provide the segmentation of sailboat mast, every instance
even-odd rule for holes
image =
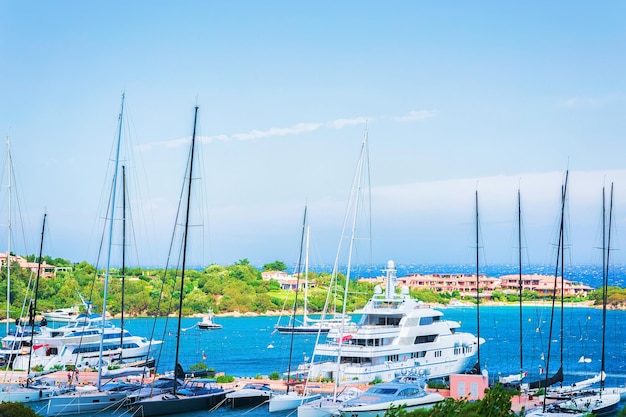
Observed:
[[[35,281],[34,296],[34,300],[32,308],[35,313],[37,310],[37,304],[39,281],[41,271],[42,259],[43,244],[45,228],[46,220],[47,213],[44,213],[43,223],[42,228],[39,254],[38,263],[37,273]],[[26,386],[30,385],[29,384],[30,378],[28,377],[31,369],[31,361],[34,347],[34,322],[31,330],[30,351],[27,372],[27,377]]]
[[[307,206],[305,206],[303,218],[302,230],[301,235],[300,244],[300,248],[297,265],[296,266],[296,289],[293,309],[291,323],[291,335],[290,344],[288,365],[287,382],[287,388],[286,390],[289,394],[289,383],[291,376],[292,355],[293,351],[295,319],[297,309],[297,305],[300,277],[302,258],[303,249],[304,245],[307,216]]]
[[[557,243],[556,269],[555,270],[551,313],[548,342],[548,353],[546,362],[545,383],[545,388],[548,389],[550,378],[549,374],[551,351],[552,342],[551,344],[554,322],[554,314],[557,292],[557,284],[559,265],[563,258],[562,254],[564,241],[563,237],[564,231],[564,215],[568,176],[568,171],[566,171],[564,185],[562,186],[561,199],[561,214],[559,232]],[[547,401],[546,403],[547,396],[544,396],[542,408],[545,413]],[[562,372],[563,360],[563,355],[561,349],[560,367],[559,372]],[[561,323],[563,323],[563,310],[561,307]],[[563,342],[562,336],[560,342],[562,348]],[[563,324],[561,324],[561,331],[563,328]],[[561,266],[561,271],[563,271],[562,264]],[[562,379],[558,382],[562,383]]]
[[[602,293],[603,299],[602,340],[601,363],[600,386],[602,390],[604,388],[605,380],[604,376],[605,370],[605,347],[606,325],[607,304],[608,292],[608,276],[610,252],[611,231],[613,204],[613,183],[611,185],[609,204],[609,210],[608,225],[603,225],[603,235],[608,226],[608,234],[605,241],[606,241],[606,249],[603,253],[604,266],[603,269],[603,289]],[[603,191],[603,212],[605,207],[604,200],[604,188]],[[605,221],[605,216],[603,213],[603,224]]]
[[[354,198],[354,207],[352,217],[351,235],[348,252],[348,257],[343,299],[339,343],[337,359],[337,364],[338,374],[335,380],[332,397],[336,399],[338,387],[340,367],[344,333],[345,319],[347,312],[347,304],[349,288],[349,284],[351,279],[352,259],[354,243],[356,238],[357,221],[359,212],[359,205],[362,187],[363,171],[366,164],[369,168],[369,161],[368,156],[369,154],[367,145],[368,133],[366,128],[361,149],[361,152],[355,176],[356,180]],[[385,298],[393,298],[392,291],[395,291],[395,282],[391,282],[391,277],[387,274]]]
[[[116,152],[115,165],[113,179],[112,191],[110,211],[109,232],[109,240],[107,256],[107,262],[105,274],[102,315],[102,328],[100,341],[98,373],[97,386],[99,391],[101,388],[102,366],[102,356],[103,352],[106,315],[107,300],[109,280],[111,259],[112,244],[111,240],[113,236],[113,228],[115,209],[115,201],[120,150],[121,146],[121,139],[123,116],[125,93],[122,93],[121,108],[119,116],[119,125]]]
[[[304,326],[308,324],[307,309],[308,311],[308,290],[309,284],[308,280],[309,264],[309,246],[310,230],[310,226],[307,225],[306,230],[306,237],[305,260],[305,277],[304,300],[304,305],[303,322]]]
[[[8,229],[7,236],[7,293],[6,301],[7,299],[6,314],[6,335],[9,335],[10,323],[10,304],[11,300],[10,295],[11,269],[10,264],[11,266],[11,163],[10,140],[9,136],[7,136],[7,168],[8,184],[7,188],[8,198],[8,214],[7,216],[8,220],[7,225]]]
[[[560,327],[560,363],[563,364],[564,354],[564,347],[563,343],[564,337],[564,267],[565,238],[565,208],[567,193],[567,176],[566,181],[563,188],[562,203],[561,222],[561,228],[560,237],[561,241],[560,245],[561,249],[561,304]],[[560,383],[562,387],[562,380]]]
[[[479,292],[480,288],[479,283],[479,222],[478,199],[478,192],[476,189],[475,194],[475,217],[476,215],[475,224],[476,246],[476,287],[477,317],[476,321],[477,325],[477,337],[479,341],[480,341],[480,296]],[[477,345],[477,367],[478,373],[480,373],[481,365],[480,346],[480,342]]]
[[[193,175],[194,156],[195,150],[196,130],[197,122],[198,106],[195,106],[194,113],[194,121],[190,156],[189,169],[186,212],[183,240],[183,252],[181,278],[181,284],[179,298],[178,320],[175,359],[175,366],[178,367],[179,361],[182,315],[183,298],[184,296],[184,286],[186,263],[186,251],[187,247],[191,196],[191,190]],[[174,384],[174,395],[176,392],[176,384]],[[176,372],[174,377],[177,377]]]
[[[126,180],[125,167],[123,164],[122,169],[122,209],[123,213],[122,218],[122,257],[121,280],[121,322],[120,345],[123,348],[124,329],[125,321],[124,323],[125,301],[125,260],[126,238]],[[120,362],[123,358],[122,349],[120,349]]]
[[[523,297],[522,264],[522,235],[521,228],[522,224],[521,219],[521,192],[518,188],[518,249],[519,271],[519,324],[520,368],[520,376],[524,375],[523,374],[523,351],[522,347],[523,341],[523,305],[522,301]]]

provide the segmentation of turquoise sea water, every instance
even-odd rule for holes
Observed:
[[[224,327],[219,330],[199,330],[196,325],[200,318],[184,318],[182,327],[181,362],[185,368],[203,362],[221,372],[238,377],[254,377],[258,375],[267,375],[274,371],[286,372],[289,362],[291,336],[272,332],[278,317],[219,317],[214,320]],[[600,371],[602,326],[602,309],[567,306],[564,310],[563,343],[564,383],[569,384],[592,376]],[[481,366],[488,370],[491,378],[518,372],[520,351],[519,334],[519,306],[480,306],[480,336],[486,340],[481,349]],[[524,368],[529,374],[527,380],[541,379],[540,368],[546,369],[548,353],[548,338],[551,309],[547,307],[524,306],[523,311],[523,336],[522,347]],[[607,337],[606,354],[607,386],[625,385],[626,379],[626,311],[608,311],[606,333]],[[165,340],[158,367],[159,373],[173,368],[176,319],[157,319],[155,338]],[[461,331],[476,333],[477,315],[475,307],[444,308],[445,318],[462,322]],[[294,336],[292,369],[311,355],[316,336]],[[554,313],[555,324],[552,336],[550,369],[551,373],[558,369],[561,348],[560,337],[560,309]],[[152,318],[128,319],[125,326],[135,334],[149,336],[153,322]],[[243,411],[235,411],[223,408],[212,413],[220,417],[245,415]],[[269,416],[266,405],[245,414],[251,417]],[[207,411],[184,414],[187,417],[205,416]],[[589,358],[591,362],[578,362],[581,357]],[[284,417],[290,413],[278,413],[275,417]]]

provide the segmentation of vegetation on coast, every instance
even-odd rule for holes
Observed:
[[[392,408],[386,411],[384,417],[447,417],[452,416],[475,417],[482,417],[486,416],[497,417],[510,417],[523,416],[523,412],[517,413],[511,410],[511,397],[515,393],[505,390],[501,384],[498,384],[486,391],[485,396],[482,400],[472,401],[465,399],[456,400],[448,398],[429,409],[419,409],[411,411],[406,411],[402,407],[396,408]]]
[[[281,289],[278,280],[262,280],[262,272],[268,270],[287,270],[286,264],[280,260],[267,264],[260,269],[251,265],[247,259],[242,259],[232,265],[222,266],[213,264],[201,269],[188,271],[186,275],[183,315],[205,314],[210,309],[216,314],[249,313],[263,314],[292,309],[295,296],[295,291]],[[80,304],[79,293],[97,306],[102,305],[104,273],[85,261],[73,264],[65,259],[45,257],[46,263],[57,266],[69,267],[67,271],[58,271],[56,277],[40,279],[37,311],[43,311],[72,306]],[[163,316],[176,313],[176,306],[170,300],[179,298],[180,271],[159,269],[125,268],[125,315],[130,316]],[[10,302],[12,319],[25,315],[22,311],[29,283],[31,287],[34,277],[30,270],[12,266]],[[318,273],[309,271],[309,280],[312,284],[308,293],[308,307],[310,312],[322,312],[332,276],[327,272]],[[348,312],[363,307],[374,291],[374,284],[355,281],[349,282]],[[109,292],[107,303],[109,314],[116,315],[121,312],[121,270],[114,269],[110,271]],[[430,289],[411,289],[410,293],[413,297],[426,303],[447,304],[451,299],[460,298],[458,293],[438,293]],[[610,286],[608,299],[609,305],[622,306],[626,298],[626,290]],[[345,276],[340,274],[334,288],[336,295],[333,299],[339,309],[342,305],[345,281]],[[491,301],[509,303],[518,303],[518,295],[495,291]],[[600,304],[602,300],[601,291],[593,291],[587,298],[568,299],[569,302],[590,301]],[[530,291],[523,291],[523,301],[549,301]],[[0,291],[0,317],[4,318],[6,310],[6,292]],[[7,270],[3,269],[0,274],[0,288],[6,288]],[[298,298],[299,307],[303,307],[303,298],[301,294]],[[26,258],[35,262],[35,255]],[[470,296],[466,301],[475,302]]]

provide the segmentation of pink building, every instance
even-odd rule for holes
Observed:
[[[40,263],[34,262],[29,262],[24,258],[13,254],[10,258],[11,264],[13,265],[17,264],[20,268],[29,270],[36,274]],[[56,267],[52,265],[46,264],[45,262],[41,264],[40,277],[44,277],[44,278],[56,276]],[[0,253],[0,268],[6,268],[8,255],[7,253]]]

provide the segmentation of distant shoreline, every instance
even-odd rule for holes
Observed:
[[[291,313],[287,313],[279,311],[268,311],[264,313],[248,312],[243,313],[235,311],[235,312],[214,313],[214,317],[225,317],[229,318],[250,317],[268,317],[291,316]],[[430,303],[425,303],[424,305],[432,308],[444,310],[460,308],[472,308],[477,304],[466,302],[461,302],[461,304],[451,306],[446,304]],[[572,302],[564,303],[564,308],[592,308],[599,309],[603,306],[595,305],[593,301],[582,301],[580,302]],[[481,303],[481,307],[519,307],[519,303],[515,302],[500,302],[489,301]],[[552,301],[533,301],[523,303],[523,307],[552,307]],[[626,310],[626,305],[623,304],[618,306],[608,305],[607,310]],[[206,314],[197,313],[192,315],[184,316],[186,318],[201,318]],[[153,317],[155,316],[142,315],[138,316],[126,316],[126,318],[140,318]],[[117,319],[121,318],[120,314],[110,316],[110,318]],[[322,312],[310,312],[311,315],[319,316]],[[296,313],[298,315],[303,315],[303,310],[299,309]],[[6,323],[6,319],[1,319],[0,323]],[[36,320],[40,320],[42,316],[38,315]],[[560,302],[556,302],[555,306],[560,306]],[[169,317],[177,317],[174,314]],[[354,312],[350,312],[347,314],[354,314]]]

